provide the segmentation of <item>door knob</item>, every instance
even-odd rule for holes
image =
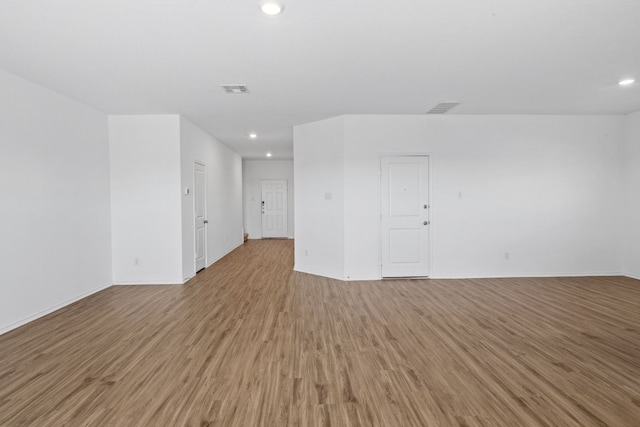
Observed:
[[[425,221],[424,220],[423,225],[429,225],[430,223],[430,221]]]
[[[204,220],[204,224],[208,224],[208,220]]]

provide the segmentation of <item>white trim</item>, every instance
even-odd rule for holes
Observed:
[[[434,237],[434,231],[433,204],[432,176],[433,162],[433,158],[431,154],[427,155],[428,161],[428,219],[429,223],[428,244],[428,269],[429,277],[431,277],[434,268],[433,263],[434,243],[433,245]]]
[[[293,240],[296,238],[292,237],[276,237],[272,238],[266,237],[264,239],[268,239],[285,240]],[[247,241],[248,240],[264,240],[262,239],[264,238],[254,238],[248,237]]]
[[[498,279],[537,278],[546,278],[581,277],[625,277],[637,280],[640,280],[640,276],[633,276],[626,273],[616,272],[564,273],[543,273],[515,274],[487,274],[465,275],[450,275],[433,276],[421,278],[405,277],[389,278],[366,276],[355,276],[342,278],[335,275],[324,272],[306,270],[308,271],[301,270],[294,266],[294,271],[330,278],[346,282],[359,281],[374,281],[397,280],[454,280],[483,279],[500,278]]]
[[[39,318],[43,317],[89,296],[111,287],[111,283],[107,284],[87,292],[40,311],[23,319],[0,328],[0,335],[1,335],[26,324]]]
[[[338,280],[343,281],[347,281],[342,277],[338,276],[332,273],[328,273],[323,271],[313,270],[308,270],[310,269],[304,270],[300,269],[296,266],[294,266],[294,271],[307,274],[329,278]]]
[[[548,278],[559,277],[557,278],[566,277],[595,277],[618,276],[623,276],[623,273],[619,272],[595,272],[551,273],[523,273],[501,274],[503,273],[495,274],[490,273],[459,275],[432,275],[429,279],[480,279],[503,278]]]
[[[626,277],[637,280],[640,280],[640,275],[636,275],[631,273],[622,273],[622,275],[624,275]]]
[[[209,263],[208,263],[206,268],[210,267],[212,265],[226,256],[232,252],[236,249],[240,247],[241,247],[244,242],[242,242],[236,246],[228,250],[228,251],[221,255],[220,256]]]
[[[341,280],[348,282],[357,281],[379,281],[383,280],[381,276],[376,277],[370,276],[346,276],[346,278]]]
[[[182,285],[185,283],[180,281],[179,282],[167,281],[125,281],[127,282],[122,282],[114,283],[113,286],[124,286],[135,285],[139,286],[150,285]]]

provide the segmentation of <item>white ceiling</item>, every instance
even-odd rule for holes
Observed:
[[[180,113],[247,158],[264,158],[265,151],[272,151],[275,158],[292,158],[292,126],[343,114],[422,114],[444,100],[463,102],[448,114],[619,114],[640,110],[640,82],[628,88],[618,87],[617,80],[630,76],[640,80],[640,0],[285,0],[285,13],[272,17],[260,13],[258,0],[6,0],[0,1],[0,67],[110,114]],[[218,86],[227,83],[247,84],[251,94],[228,95]],[[247,138],[252,130],[259,134],[257,141]]]

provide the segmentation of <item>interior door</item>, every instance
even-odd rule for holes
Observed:
[[[287,180],[262,180],[262,199],[261,203],[262,215],[262,238],[285,238],[288,236],[287,197]]]
[[[206,226],[207,222],[206,217],[206,170],[205,165],[196,162],[194,166],[194,204],[195,226],[195,264],[196,273],[206,267]]]
[[[381,161],[381,237],[382,277],[429,277],[429,169],[428,156],[382,156]]]

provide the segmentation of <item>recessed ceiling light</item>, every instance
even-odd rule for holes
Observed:
[[[631,79],[626,79],[619,81],[619,83],[618,84],[622,86],[627,86],[632,84],[636,81],[635,80],[630,78]]]
[[[249,134],[249,136],[251,139],[255,139],[257,138],[257,134],[256,133],[253,133]]]
[[[261,2],[261,9],[265,14],[272,15],[276,15],[282,12],[284,8],[284,6],[282,2],[278,0],[265,0]]]
[[[266,152],[266,157],[272,157],[272,153],[268,152],[267,154]]]

